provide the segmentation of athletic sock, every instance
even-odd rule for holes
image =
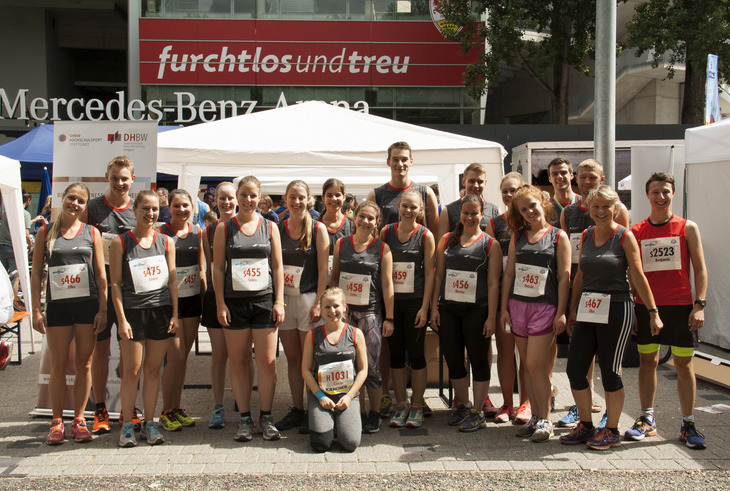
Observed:
[[[683,422],[694,423],[695,420],[694,415],[688,415],[690,416],[682,415]]]
[[[592,422],[585,422],[581,421],[582,426],[583,424],[584,429],[589,430],[587,431],[593,430],[594,426]]]
[[[618,428],[607,428],[607,430],[611,432],[614,435],[618,435],[619,433]]]
[[[653,407],[651,408],[642,408],[641,411],[641,416],[645,417],[650,423],[654,423],[654,409]]]
[[[243,418],[247,418],[251,416],[251,412],[249,411],[245,412],[241,412],[240,414],[240,416],[243,420]]]
[[[101,410],[106,409],[106,407],[105,402],[100,402],[95,404],[95,410]]]
[[[260,417],[267,416],[267,415],[270,416],[271,414],[271,410],[267,411],[260,410]]]

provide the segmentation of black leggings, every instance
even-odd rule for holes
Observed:
[[[439,307],[439,311],[441,323],[439,327],[440,348],[445,358],[449,371],[450,379],[460,379],[467,376],[464,353],[465,347],[468,354],[474,381],[481,382],[490,380],[490,366],[488,362],[487,353],[492,339],[483,335],[484,324],[488,315],[488,306],[475,304],[456,304],[442,303]]]
[[[608,324],[577,322],[574,327],[569,352],[566,371],[570,382],[571,389],[578,391],[589,388],[587,377],[588,371],[593,358],[597,354],[602,377],[602,381],[605,392],[614,392],[623,388],[621,376],[621,365],[625,347],[632,332],[634,313],[631,300],[625,301],[611,301]]]
[[[396,301],[394,307],[394,330],[392,335],[386,338],[390,349],[390,369],[405,369],[406,351],[411,369],[418,370],[426,368],[426,361],[424,353],[425,325],[421,328],[414,328],[416,316],[422,305],[422,299],[409,299]]]

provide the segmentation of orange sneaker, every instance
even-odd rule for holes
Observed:
[[[92,428],[93,433],[99,434],[106,433],[110,432],[110,428],[109,417],[108,412],[106,408],[102,408],[96,410],[94,414],[94,422]]]
[[[92,441],[92,435],[89,431],[87,427],[86,422],[84,418],[75,418],[72,424],[71,429],[71,435],[76,443],[84,443]]]
[[[47,435],[46,442],[49,445],[58,445],[64,443],[64,425],[61,418],[52,420],[49,434]]]

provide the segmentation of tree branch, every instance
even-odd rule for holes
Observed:
[[[546,83],[540,77],[528,63],[519,49],[515,49],[515,53],[524,69],[536,80],[539,86],[540,86],[550,94],[551,100],[554,100],[555,96],[553,89]]]

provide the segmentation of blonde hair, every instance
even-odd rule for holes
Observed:
[[[586,198],[586,204],[590,207],[591,202],[596,198],[601,198],[610,202],[612,206],[616,205],[613,216],[615,218],[618,216],[621,210],[620,204],[621,202],[619,197],[615,190],[613,190],[609,185],[601,185],[590,191]]]
[[[299,242],[299,246],[302,251],[308,250],[312,241],[312,218],[307,208],[301,223],[302,229],[302,233]],[[285,198],[292,187],[301,187],[306,191],[307,198],[311,198],[309,186],[302,180],[293,180],[287,186],[285,192]],[[291,213],[289,219],[292,219]]]
[[[365,200],[358,205],[355,210],[353,216],[356,217],[361,209],[366,208],[370,208],[374,210],[376,215],[376,225],[370,236],[374,238],[378,236],[381,215],[381,211],[377,204],[373,202]],[[356,220],[354,225],[353,223],[353,235],[357,232]]]
[[[112,167],[128,168],[133,176],[135,174],[134,169],[134,164],[132,160],[127,156],[124,155],[115,157],[108,163],[107,168],[107,173],[111,171]]]
[[[46,236],[47,250],[47,258],[51,257],[53,248],[60,231],[61,220],[59,215]],[[90,196],[90,191],[87,185],[81,182],[75,182],[66,187],[62,195],[62,201],[69,192],[74,188],[79,188],[86,193],[87,199],[87,206]]]
[[[347,314],[348,308],[345,294],[343,290],[336,286],[334,287],[329,287],[323,291],[319,297],[318,302],[321,308],[324,297],[329,296],[339,296],[344,306],[345,310],[345,315]]]
[[[601,163],[594,159],[587,159],[583,161],[578,165],[578,173],[582,169],[587,169],[598,172],[602,176],[604,175],[603,168]]]
[[[521,173],[512,171],[514,172],[510,172],[503,177],[500,183],[500,188],[502,187],[501,186],[505,181],[509,179],[513,179],[517,181],[518,182],[518,186],[521,186],[525,184],[523,176]]]
[[[423,207],[424,207],[423,199],[420,193],[416,190],[411,188],[406,190],[401,193],[398,199],[398,208],[400,208],[401,201],[406,195],[411,196],[416,198],[418,203],[420,203],[421,209],[418,214],[416,218],[416,222],[422,225],[425,225],[425,216]]]
[[[517,189],[514,194],[509,208],[506,213],[507,224],[513,233],[523,230],[527,230],[529,228],[528,224],[522,216],[517,205],[518,200],[525,197],[533,197],[540,203],[544,213],[544,218],[547,222],[551,222],[555,214],[554,208],[550,202],[549,196],[538,188],[531,185],[524,185]]]

